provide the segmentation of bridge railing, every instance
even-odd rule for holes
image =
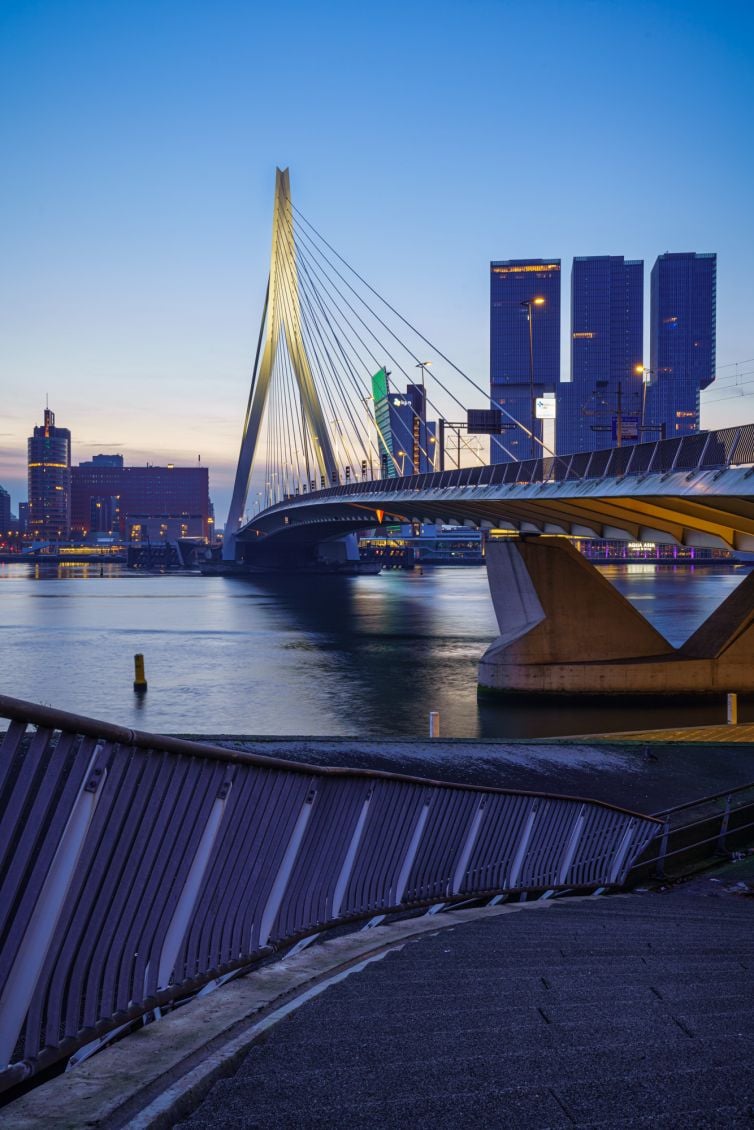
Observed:
[[[731,428],[623,446],[556,456],[374,480],[366,479],[332,486],[296,497],[324,498],[376,493],[390,493],[409,490],[452,489],[468,486],[529,484],[589,480],[678,471],[691,472],[754,464],[754,425],[745,425],[739,428]],[[289,504],[287,500],[269,507],[268,512]]]
[[[393,911],[491,894],[619,886],[660,826],[654,819],[583,799],[454,785],[378,772],[319,768],[134,731],[0,696],[0,715],[10,720],[0,751],[0,1090],[8,1088],[98,1039],[299,938],[340,923]]]

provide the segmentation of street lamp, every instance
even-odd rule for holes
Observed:
[[[420,382],[423,389],[425,384],[426,369],[432,366],[432,361],[427,360],[425,361],[421,361],[415,366],[421,370],[421,375]]]
[[[530,433],[531,457],[536,459],[535,430],[535,408],[534,375],[533,332],[532,307],[545,305],[545,299],[539,296],[520,302],[521,307],[526,308],[529,331],[529,365],[530,387]]]
[[[642,393],[641,406],[640,429],[640,439],[644,428],[645,420],[645,415],[646,393],[648,385],[651,384],[651,379],[654,375],[654,371],[645,367],[640,362],[634,366],[634,373],[642,377]]]
[[[404,477],[405,467],[405,458],[407,453],[402,450],[398,450],[396,455],[401,458],[401,476]]]

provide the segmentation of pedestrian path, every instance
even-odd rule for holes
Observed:
[[[219,1081],[181,1130],[258,1130],[401,1127],[506,1127],[724,1128],[751,1127],[754,1110],[754,1072],[749,1051],[754,1019],[754,906],[749,898],[709,897],[705,888],[699,893],[649,893],[556,903],[545,913],[522,913],[475,921],[411,942],[323,993],[274,1026],[251,1050],[234,1077]]]

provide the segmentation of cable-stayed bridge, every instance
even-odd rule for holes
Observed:
[[[748,639],[754,588],[747,582],[683,649],[673,649],[570,545],[561,535],[672,542],[754,551],[754,425],[568,455],[550,451],[544,435],[502,408],[490,409],[489,389],[465,372],[403,316],[336,251],[292,203],[288,171],[277,170],[270,273],[223,552],[228,571],[359,567],[355,533],[387,521],[442,521],[499,529],[514,536],[489,543],[489,580],[502,635],[480,665],[480,684],[505,691],[567,693],[678,693],[753,689]],[[532,349],[532,392],[536,353],[536,339]],[[535,544],[531,535],[548,535]]]

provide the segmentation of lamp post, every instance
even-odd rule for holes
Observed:
[[[533,349],[533,331],[532,308],[536,306],[542,306],[546,303],[544,297],[538,296],[523,301],[519,304],[527,310],[529,338],[529,366],[530,388],[530,435],[531,457],[536,459],[535,426],[534,358]]]
[[[640,428],[640,439],[641,437],[645,423],[645,414],[646,396],[647,386],[651,383],[651,379],[654,375],[654,371],[648,368],[639,363],[634,366],[634,372],[638,375],[642,377],[642,394],[641,405]]]
[[[425,385],[425,378],[427,369],[432,366],[432,360],[425,360],[417,363],[416,367],[420,369],[420,382],[423,389]]]

